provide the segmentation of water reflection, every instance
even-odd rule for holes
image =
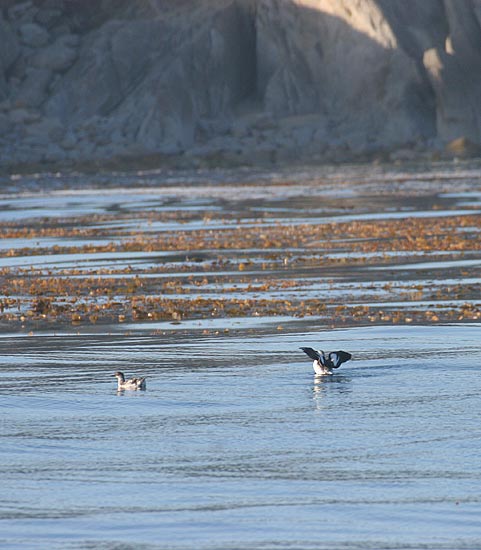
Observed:
[[[324,400],[333,394],[346,394],[352,391],[351,383],[352,381],[351,377],[344,375],[339,375],[336,374],[332,375],[314,375],[314,382],[312,388],[312,399],[314,400],[317,410],[321,410],[325,408]]]
[[[117,389],[115,392],[117,396],[123,396],[134,397],[142,395],[145,395],[146,389],[144,388],[140,388],[137,390],[133,390]]]

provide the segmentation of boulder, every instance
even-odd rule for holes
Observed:
[[[14,31],[8,23],[2,18],[1,11],[0,14],[0,34],[2,38],[2,46],[0,49],[0,69],[4,71],[10,67],[16,59],[20,53],[20,46]]]
[[[12,122],[8,116],[4,114],[0,113],[0,137],[6,135],[12,128]]]
[[[477,157],[481,156],[481,145],[472,141],[464,136],[463,136],[449,142],[446,146],[446,152],[451,156],[458,158],[468,158]]]
[[[389,160],[396,162],[409,162],[414,161],[419,157],[419,153],[412,149],[402,148],[403,149],[398,149],[394,151],[389,154]]]
[[[40,116],[39,114],[25,108],[16,108],[12,109],[9,113],[9,117],[12,123],[15,124],[23,125],[28,123],[35,122],[39,120]]]
[[[32,65],[38,68],[49,70],[55,72],[65,72],[73,63],[77,57],[77,49],[71,45],[73,41],[69,35],[59,37],[53,44],[41,49],[32,56]]]
[[[9,96],[9,91],[7,83],[6,74],[8,70],[16,60],[20,53],[20,46],[15,33],[7,21],[4,20],[0,10],[0,34],[1,38],[0,59],[0,101],[5,99]]]
[[[58,119],[42,119],[37,122],[27,125],[25,129],[26,131],[26,135],[32,138],[37,138],[39,143],[44,143],[47,145],[52,142],[56,142],[61,140],[64,134],[65,129]]]
[[[31,22],[34,18],[37,12],[37,8],[34,6],[34,2],[30,0],[23,2],[17,2],[13,0],[9,3],[13,4],[7,9],[7,15],[9,20],[13,22]]]
[[[20,36],[22,43],[28,46],[35,48],[45,46],[49,41],[49,34],[47,30],[39,25],[35,23],[25,23],[20,26],[19,31]]]
[[[1,113],[5,113],[9,112],[12,108],[12,102],[8,99],[7,99],[0,102],[0,111]]]
[[[73,149],[75,148],[77,143],[77,139],[74,133],[70,131],[64,136],[64,137],[62,141],[60,142],[60,146],[64,149],[68,151]]]
[[[38,107],[46,100],[49,87],[52,77],[52,73],[49,69],[33,68],[29,68],[25,78],[22,82],[16,96],[16,100],[17,104],[21,104],[30,107]]]
[[[42,156],[42,160],[49,162],[58,162],[63,160],[67,158],[65,151],[55,143],[49,143],[46,148],[45,152]]]
[[[57,7],[52,8],[44,7],[40,10],[38,12],[35,17],[35,21],[41,25],[51,29],[56,23],[60,21],[63,12],[60,5],[58,3]]]

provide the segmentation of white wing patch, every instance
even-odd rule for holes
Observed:
[[[334,368],[337,368],[343,363],[350,360],[353,356],[349,353],[344,351],[338,351],[336,352],[332,352],[329,354],[329,358]]]
[[[336,352],[332,352],[329,354],[329,358],[332,362],[334,366],[335,367],[337,368],[341,363],[341,362],[340,358]]]

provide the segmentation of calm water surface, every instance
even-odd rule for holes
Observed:
[[[140,549],[481,548],[481,325],[373,327],[321,332],[298,320],[278,331],[276,325],[250,328],[247,320],[229,334],[203,335],[202,330],[154,335],[146,331],[68,335],[5,336],[1,338],[0,405],[2,409],[0,439],[0,546],[11,549],[63,548]],[[347,349],[355,356],[333,376],[315,380],[309,361],[297,347],[303,345],[321,346],[325,349]],[[113,371],[148,375],[147,391],[117,394]]]

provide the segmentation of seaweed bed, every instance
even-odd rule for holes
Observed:
[[[57,329],[66,325],[123,324],[157,321],[153,327],[181,326],[184,320],[283,316],[289,318],[311,317],[324,326],[395,323],[479,322],[481,315],[479,268],[481,264],[481,173],[476,165],[449,164],[415,168],[383,167],[306,168],[274,173],[221,172],[171,175],[158,171],[91,176],[54,174],[4,178],[0,200],[0,321],[3,331]]]

